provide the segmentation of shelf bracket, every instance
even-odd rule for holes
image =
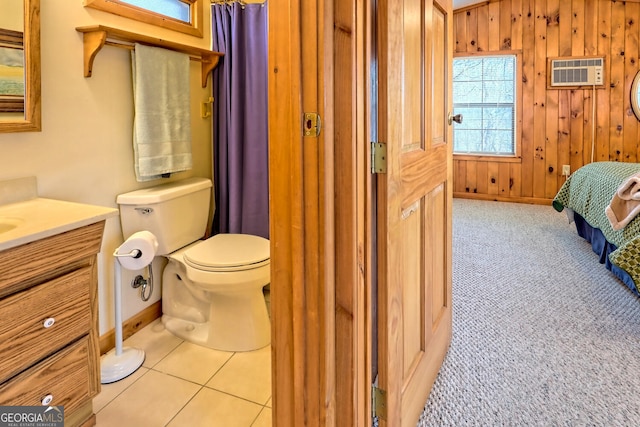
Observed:
[[[83,33],[84,47],[84,77],[91,77],[92,73],[93,64],[95,57],[105,44],[107,37],[107,31],[96,31],[94,32],[87,32]]]
[[[219,62],[220,56],[219,54],[214,55],[214,54],[208,55],[210,54],[202,54],[202,88],[206,88],[209,74],[213,71]]]

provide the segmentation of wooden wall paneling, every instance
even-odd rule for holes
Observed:
[[[632,32],[634,40],[632,48],[633,59],[629,62],[633,64],[628,73],[625,74],[629,76],[628,84],[631,85],[636,74],[640,68],[640,21],[640,4],[637,4],[632,10],[631,15],[636,17],[632,18],[633,24],[630,30]],[[634,130],[636,145],[635,143],[636,162],[640,161],[640,123],[635,122],[634,125]],[[633,110],[629,112],[633,117]],[[631,99],[631,94],[628,98]]]
[[[509,195],[518,197],[521,195],[522,187],[521,171],[522,151],[522,140],[521,142],[523,123],[523,111],[521,102],[523,87],[522,56],[522,52],[516,53],[516,75],[514,84],[515,86],[516,99],[515,106],[515,132],[514,139],[516,147],[516,162],[512,162],[510,166],[516,164],[520,167],[517,167],[518,175],[513,175],[514,168],[510,167],[510,182],[511,180]],[[522,26],[522,20],[520,20],[518,25]],[[519,43],[521,46],[522,42]]]
[[[336,254],[339,260],[336,264],[336,282],[357,281],[348,265],[357,262],[350,247],[357,242],[356,193],[355,184],[357,173],[351,152],[355,150],[355,91],[353,78],[336,78],[334,86],[334,127],[341,131],[336,133],[334,146],[335,168],[335,187],[346,189],[336,194],[335,216],[344,216],[346,220],[336,223]],[[342,73],[346,70],[352,70],[354,66],[353,62],[355,58],[353,54],[355,30],[353,21],[354,13],[354,3],[346,2],[335,2],[334,20],[335,66],[337,72]],[[356,315],[353,311],[355,296],[350,289],[343,289],[336,287],[336,309],[337,348],[348,345],[353,342],[356,331],[352,327],[352,323],[341,318]],[[336,393],[346,392],[354,386],[350,381],[336,382]],[[353,363],[353,360],[344,360],[343,363]],[[338,408],[344,403],[337,401]]]
[[[589,56],[593,56],[597,55],[598,30],[598,22],[597,17],[599,0],[585,0],[584,37],[585,37],[584,48],[585,55]]]
[[[546,15],[548,29],[547,30],[547,48],[550,56],[559,56],[559,44],[560,42],[559,38],[560,24],[560,0],[547,0]]]
[[[337,398],[335,402],[336,425],[366,426],[371,424],[369,400],[364,398],[368,390],[370,361],[362,354],[370,343],[365,337],[367,328],[364,305],[366,284],[366,277],[370,277],[370,272],[364,271],[369,262],[365,261],[367,244],[363,221],[365,201],[364,180],[365,174],[362,162],[365,137],[365,129],[364,94],[367,81],[363,63],[364,36],[363,15],[363,0],[357,2],[341,1],[334,2],[334,21],[327,31],[333,31],[334,57],[333,119],[335,132],[333,147],[335,162],[335,282],[340,284],[353,283],[355,286],[335,286],[335,302],[336,354],[342,356],[336,358],[335,396],[353,396],[353,400]],[[349,377],[344,377],[345,372],[354,373]]]
[[[507,197],[518,201],[529,200],[536,203],[551,199],[565,180],[561,175],[562,165],[570,164],[572,171],[591,161],[592,153],[595,161],[640,161],[640,124],[632,115],[629,106],[629,88],[640,61],[640,2],[604,0],[499,0],[477,6],[468,8],[455,14],[455,25],[464,25],[466,37],[476,37],[476,44],[465,38],[466,51],[499,52],[506,50],[505,39],[512,49],[521,49],[521,85],[519,92],[521,120],[518,124],[520,134],[519,167],[512,163],[509,169],[510,188]],[[547,89],[545,85],[547,77],[546,58],[570,56],[581,57],[595,55],[605,57],[605,85],[593,92],[593,88]],[[499,192],[504,189],[500,167],[495,164],[501,160],[484,159],[475,161],[467,156],[464,163],[467,184],[475,163],[477,194],[473,197],[492,199],[496,194],[496,178]]]
[[[545,143],[546,147],[545,151],[546,169],[545,189],[544,193],[546,198],[553,198],[558,190],[558,186],[561,175],[561,165],[558,164],[558,105],[559,91],[549,91],[546,98],[545,112],[546,116],[545,120],[546,126],[545,130],[546,134]]]
[[[609,147],[609,158],[613,161],[623,161],[623,137],[624,120],[623,116],[624,82],[624,29],[625,9],[624,2],[615,1],[611,3],[611,53],[609,57],[611,61],[610,80],[611,91],[610,94],[610,124]]]
[[[331,75],[333,57],[331,32],[325,33],[333,24],[331,4],[323,1],[275,0],[274,11],[269,17],[269,97],[279,102],[269,104],[269,169],[279,171],[270,178],[270,208],[275,221],[271,221],[270,229],[272,253],[271,266],[272,280],[279,285],[272,289],[272,325],[273,423],[279,426],[335,426],[335,299],[334,286],[335,274],[331,257],[335,251],[333,213],[333,137],[332,118],[333,82]],[[302,137],[301,119],[303,111],[314,111],[326,118],[321,135],[317,137]]]
[[[561,170],[562,165],[568,164],[571,165],[570,152],[571,112],[570,90],[557,90],[558,94],[558,140],[557,144],[558,156],[558,166]],[[564,183],[564,177],[561,177],[561,183]]]
[[[559,48],[558,50],[559,56],[570,56],[572,49],[572,30],[571,26],[572,18],[572,8],[571,10],[572,2],[570,1],[564,0],[559,3]]]
[[[522,167],[521,184],[521,195],[524,197],[533,197],[533,176],[534,142],[533,136],[534,122],[534,99],[535,67],[534,69],[535,57],[535,51],[529,47],[534,46],[535,36],[535,17],[534,0],[523,0],[523,18],[522,22],[523,28],[523,42],[522,63],[521,67],[522,71],[520,99],[520,106],[522,113],[522,124],[520,128],[521,160]]]
[[[376,240],[372,229],[375,225],[373,187],[373,176],[371,172],[370,140],[372,142],[372,113],[377,107],[377,99],[373,98],[373,82],[371,66],[377,58],[373,52],[374,15],[373,2],[365,0],[357,0],[355,25],[357,30],[355,53],[357,57],[357,63],[355,79],[357,96],[356,101],[357,118],[360,122],[357,128],[356,145],[359,181],[357,186],[358,198],[358,244],[356,249],[358,253],[358,264],[352,267],[358,269],[358,282],[361,301],[356,301],[360,313],[364,314],[364,319],[355,320],[361,329],[362,336],[357,346],[357,360],[359,364],[357,379],[358,391],[354,403],[362,421],[355,425],[372,426],[372,413],[371,384],[373,384],[374,365],[377,373],[377,359],[372,350],[375,344],[373,326],[377,320],[377,304],[373,303],[374,293],[373,289],[377,279],[373,266]],[[342,418],[338,412],[336,426],[343,424]],[[343,373],[336,369],[336,383]],[[339,400],[343,396],[335,395]]]
[[[478,24],[478,19],[477,8],[474,8],[467,11],[467,34],[466,32],[467,39],[466,48],[466,52],[472,52],[477,51],[477,39],[479,31]]]
[[[583,141],[580,165],[585,165],[591,162],[591,153],[595,144],[595,140],[592,139],[593,135],[593,127],[594,119],[593,104],[595,96],[593,87],[590,89],[586,89],[582,91],[583,99],[583,128],[582,141]]]
[[[596,133],[596,152],[594,157],[596,161],[604,161],[609,160],[609,127],[610,117],[609,113],[610,99],[610,84],[605,84],[604,88],[597,91],[596,98],[597,107],[596,124],[597,128]],[[604,70],[605,83],[609,81],[611,74],[610,46],[611,22],[611,1],[607,0],[598,0],[597,5],[598,9],[597,20],[598,24],[597,31],[597,55],[605,57]]]
[[[477,8],[477,26],[481,29],[478,33],[477,38],[477,51],[489,51],[489,33],[487,30],[489,27],[489,5],[485,5]]]
[[[492,2],[488,4],[488,19],[489,17],[488,34],[489,42],[488,47],[490,48],[487,50],[493,52],[501,50],[500,31],[500,8],[501,2]]]
[[[467,175],[466,172],[466,161],[460,160],[454,160],[454,177],[453,175],[454,182],[454,192],[461,193],[465,192]]]
[[[547,92],[545,109],[546,113],[546,163],[547,167],[545,183],[545,197],[550,199],[554,197],[559,187],[559,180],[561,177],[561,167],[558,163],[558,99],[559,95],[558,90],[548,90]],[[546,13],[547,30],[546,35],[546,47],[547,57],[553,57],[558,56],[559,42],[558,36],[559,32],[558,18],[559,16],[559,0],[547,0]]]
[[[502,0],[500,3],[499,35],[500,49],[503,50],[511,50],[511,28],[512,24],[511,17],[511,0]]]
[[[594,128],[597,123],[597,111],[594,113],[594,104],[597,109],[597,94],[594,94],[593,88],[590,90],[585,90],[584,107],[585,120],[584,125],[584,131],[585,149],[583,153],[583,165],[591,162],[591,159],[596,160],[595,151],[597,151],[595,138],[598,132]],[[585,0],[584,13],[584,55],[589,56],[597,55],[597,43],[598,35],[597,31],[598,25],[597,21],[598,3],[599,0]]]
[[[522,0],[511,0],[511,50],[522,50]]]
[[[465,52],[467,45],[467,24],[466,13],[461,13],[454,15],[455,29],[455,42],[454,44],[456,52]]]
[[[499,177],[499,195],[502,197],[508,197],[510,193],[511,186],[510,167],[510,163],[500,162],[502,163],[498,163]]]
[[[499,167],[500,163],[494,162],[488,162],[487,167],[488,175],[487,173],[488,183],[488,194],[495,195],[500,195],[499,179],[499,175],[500,171]]]
[[[478,162],[474,162],[470,161],[471,162],[467,162],[466,169],[466,185],[464,191],[470,193],[477,193],[477,181],[478,177],[477,172],[477,166]]]
[[[488,162],[476,162],[476,166],[477,182],[476,181],[477,194],[488,194],[489,181],[488,176],[489,172],[488,171]]]
[[[282,0],[279,7],[289,12],[286,18],[281,14],[273,13],[269,15],[269,26],[277,30],[269,32],[269,95],[270,99],[279,98],[279,103],[269,103],[269,160],[270,168],[278,167],[282,173],[270,175],[270,210],[272,217],[279,219],[270,223],[270,231],[272,251],[278,244],[283,246],[271,260],[271,274],[273,282],[279,285],[271,290],[272,328],[273,421],[278,420],[278,425],[287,426],[303,425],[304,415],[300,410],[302,406],[296,398],[297,390],[304,385],[301,380],[303,376],[294,361],[294,352],[303,345],[302,340],[304,329],[299,323],[294,322],[294,300],[298,297],[295,289],[304,283],[302,270],[298,264],[304,260],[303,235],[300,213],[303,204],[302,199],[300,160],[301,136],[296,130],[295,125],[302,113],[298,100],[300,88],[290,87],[292,82],[299,82],[300,68],[299,8],[297,2],[290,0]],[[281,203],[286,199],[290,203]]]
[[[572,29],[571,40],[571,52],[573,56],[584,56],[585,38],[585,30],[584,26],[585,22],[585,0],[579,1],[571,2],[572,8],[572,16],[571,25]]]
[[[324,292],[322,285],[324,273],[321,268],[321,259],[326,253],[320,248],[323,237],[314,225],[320,223],[320,187],[323,181],[319,167],[318,158],[326,130],[323,129],[322,137],[316,138],[305,137],[302,144],[302,168],[304,210],[303,225],[305,246],[309,247],[303,263],[304,284],[310,284],[300,291],[299,308],[300,322],[304,327],[303,336],[304,344],[303,363],[306,367],[303,381],[307,390],[319,390],[323,387],[322,368],[326,362],[326,354],[319,347],[324,325],[324,312],[320,306]],[[317,15],[312,16],[310,12],[317,8],[317,0],[301,3],[301,28],[303,44],[301,64],[302,64],[302,111],[318,111],[318,85],[322,80],[318,79],[318,61],[317,52],[307,50],[303,47],[315,44],[312,40],[318,41]],[[310,399],[304,410],[309,420],[321,420],[323,408],[321,400]],[[326,117],[323,111],[319,111],[321,117]],[[314,201],[312,195],[318,198]],[[315,250],[310,250],[312,246]]]
[[[519,163],[509,163],[510,171],[509,170],[510,177],[510,187],[509,196],[515,198],[521,197],[521,193],[522,185],[521,181],[522,171],[522,165]]]
[[[570,142],[570,156],[571,170],[575,170],[583,165],[583,155],[584,141],[583,137],[584,129],[584,100],[583,89],[571,90],[571,119]],[[584,56],[584,0],[577,2],[572,2],[571,25],[571,56]]]
[[[547,64],[546,53],[546,31],[545,2],[537,1],[534,6],[535,24],[534,28],[535,34],[535,42],[534,49],[535,53],[534,66],[534,104],[533,145],[535,151],[533,169],[533,196],[536,198],[543,198],[545,191],[545,179],[547,171],[546,160],[545,128],[546,124],[545,104],[546,100],[546,68]]]
[[[571,90],[570,91],[570,101],[571,105],[570,116],[570,158],[571,170],[575,170],[581,166],[582,166],[583,159],[582,155],[584,147],[583,133],[584,119],[583,90],[579,89]]]
[[[638,21],[640,18],[640,3],[630,2],[625,2],[625,45],[624,88],[623,92],[625,95],[623,99],[624,123],[623,147],[624,157],[623,161],[628,162],[638,162],[637,152],[638,148],[638,121],[631,107],[631,99],[630,95],[632,82],[635,75],[638,70]]]

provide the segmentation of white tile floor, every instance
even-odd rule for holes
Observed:
[[[158,319],[125,341],[123,347],[135,347],[145,351],[146,357],[143,366],[130,376],[113,384],[103,384],[101,393],[94,399],[94,411],[97,415],[97,427],[159,427],[163,426],[180,427],[214,426],[235,427],[271,427],[271,355],[269,346],[256,351],[233,353],[214,350],[192,344],[170,334]]]

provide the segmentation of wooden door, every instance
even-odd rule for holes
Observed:
[[[385,391],[386,399],[386,419],[380,419],[382,426],[415,426],[449,346],[451,337],[451,222],[452,196],[452,130],[447,118],[450,111],[452,47],[451,0],[379,0],[377,13],[378,43],[378,140],[387,144],[387,172],[378,175],[378,335],[379,388]]]

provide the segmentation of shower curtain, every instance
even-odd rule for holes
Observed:
[[[245,233],[269,238],[268,147],[267,63],[268,59],[267,40],[267,4],[232,4],[211,4],[212,28],[212,50],[225,53],[213,74],[213,171],[216,208],[213,224],[213,233]]]

